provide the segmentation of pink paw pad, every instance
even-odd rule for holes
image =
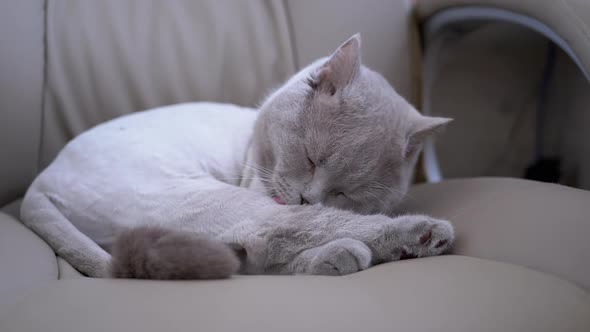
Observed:
[[[437,247],[437,249],[442,247],[448,243],[448,240],[442,240],[438,242],[435,246],[436,249]]]
[[[419,241],[421,245],[427,245],[430,241],[432,237],[432,231],[430,230],[429,229],[426,233],[421,236],[420,235]]]

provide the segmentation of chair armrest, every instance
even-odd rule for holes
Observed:
[[[13,301],[29,289],[50,280],[56,280],[58,277],[58,269],[55,254],[48,245],[35,234],[14,217],[0,211],[0,306]]]

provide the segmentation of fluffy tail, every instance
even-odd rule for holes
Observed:
[[[122,232],[115,240],[112,249],[112,257],[110,271],[112,277],[117,278],[156,279],[162,280],[177,279],[218,279],[227,278],[238,271],[240,267],[240,261],[232,249],[221,242],[195,234],[177,231],[155,226],[142,226]]]

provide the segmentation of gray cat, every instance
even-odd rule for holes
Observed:
[[[418,156],[425,139],[443,128],[451,119],[422,116],[392,89],[382,76],[361,64],[360,35],[355,35],[338,48],[334,54],[309,65],[266,99],[258,111],[225,104],[198,103],[170,106],[122,117],[93,128],[70,142],[51,165],[35,180],[24,200],[22,214],[25,223],[43,237],[63,257],[86,275],[158,279],[198,279],[227,277],[237,271],[248,274],[306,274],[343,275],[359,271],[379,263],[441,254],[451,247],[454,235],[450,222],[423,215],[394,216],[395,208],[407,191]]]

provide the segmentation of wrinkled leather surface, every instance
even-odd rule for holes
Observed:
[[[38,158],[42,114],[41,113],[43,77],[43,0],[30,0],[26,1],[0,1],[0,152],[2,156],[0,163],[0,207],[25,193],[26,188],[36,175]]]
[[[117,116],[157,106],[188,101],[218,101],[254,106],[273,88],[312,60],[328,54],[353,33],[363,32],[365,63],[383,74],[401,94],[416,104],[418,97],[419,54],[415,28],[409,15],[410,1],[389,2],[384,0],[354,1],[277,1],[255,0],[245,2],[226,0],[193,1],[189,0],[153,1],[134,0],[76,1],[33,1],[7,2],[0,6],[0,41],[4,47],[0,60],[3,75],[0,79],[0,148],[12,158],[12,163],[0,163],[0,204],[5,204],[21,195],[37,172],[48,164],[68,140],[92,126]]]
[[[160,1],[128,0],[102,0],[98,1],[49,1],[47,21],[48,54],[47,65],[47,82],[42,148],[42,164],[47,165],[68,140],[90,127],[117,116],[158,106],[190,101],[217,101],[253,106],[271,89],[295,72],[284,4],[280,1],[182,0]]]
[[[294,331],[450,331],[454,332],[481,331],[590,331],[590,296],[579,288],[567,282],[548,275],[508,264],[458,256],[447,256],[412,260],[378,266],[363,272],[343,277],[283,276],[246,276],[220,281],[172,282],[84,279],[60,281],[28,297],[22,302],[7,310],[0,319],[4,331],[42,331],[46,332],[83,331]]]
[[[503,178],[477,178],[473,179],[449,180],[436,184],[427,184],[415,186],[399,211],[420,212],[451,220],[456,227],[456,240],[454,253],[513,263],[560,276],[590,290],[590,206],[590,192],[557,185],[524,180]]]

